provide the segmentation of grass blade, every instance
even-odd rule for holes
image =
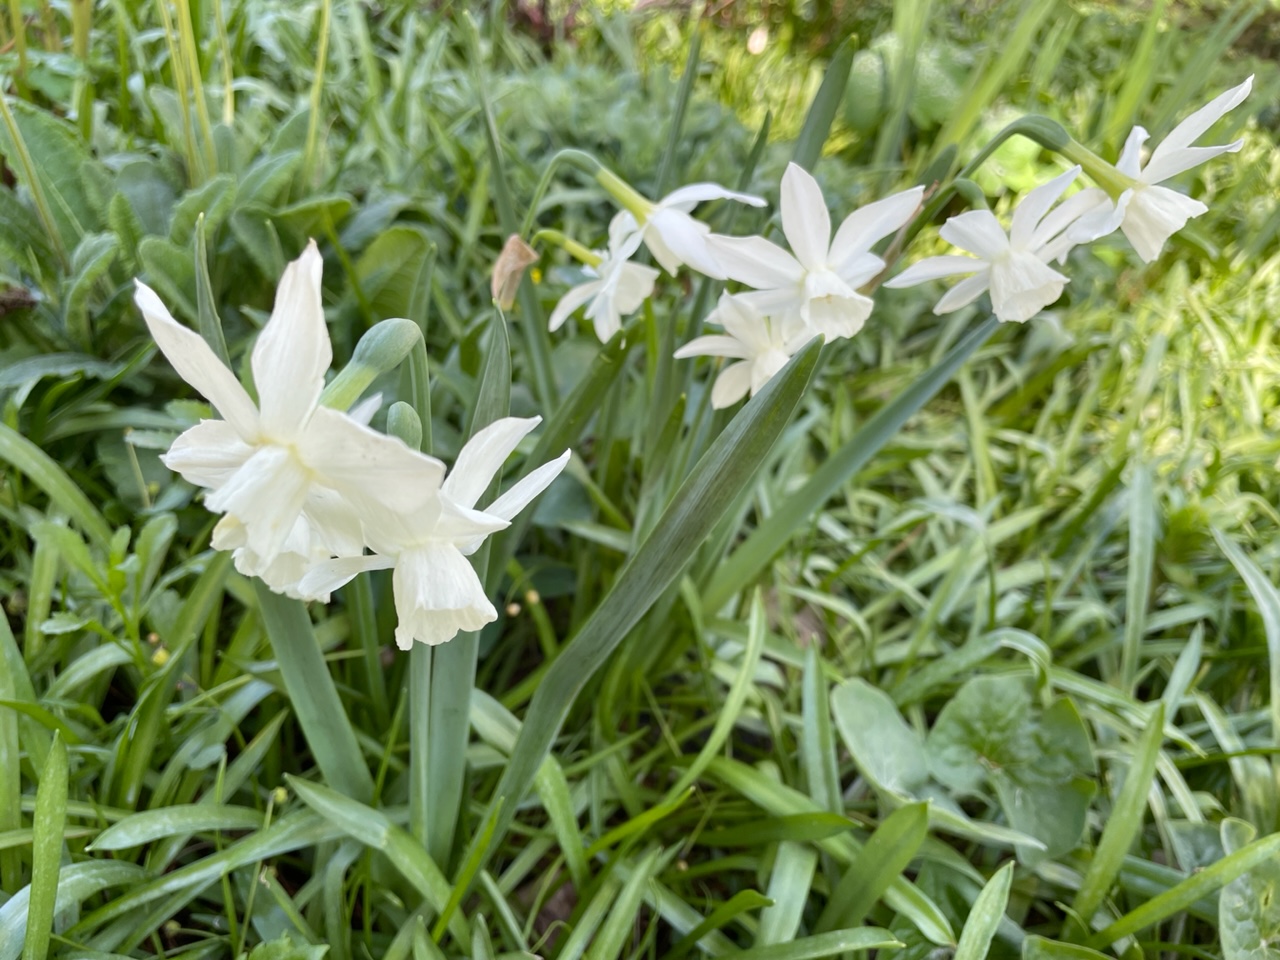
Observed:
[[[1164,735],[1164,706],[1160,703],[1155,709],[1137,744],[1123,784],[1072,905],[1076,918],[1085,923],[1089,923],[1118,875],[1131,846],[1142,829],[1147,799]]]
[[[998,927],[1005,914],[1013,878],[1014,862],[1009,862],[992,876],[975,901],[962,931],[953,960],[985,960]]]
[[[819,933],[835,929],[839,926],[855,926],[861,923],[876,901],[880,899],[916,855],[928,832],[928,804],[919,803],[901,807],[886,818],[870,837],[857,857],[845,871],[813,929]]]
[[[48,495],[54,506],[65,514],[74,522],[100,547],[107,547],[113,532],[104,517],[56,462],[33,443],[5,424],[0,424],[0,459],[27,477]]]
[[[67,749],[60,737],[55,735],[52,746],[41,773],[33,825],[33,863],[23,960],[45,960],[50,946],[59,881],[68,796],[69,774]]]

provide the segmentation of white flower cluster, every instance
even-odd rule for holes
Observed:
[[[491,534],[502,529],[561,472],[570,453],[537,468],[482,510],[475,505],[519,442],[540,420],[505,418],[478,432],[463,448],[447,477],[445,464],[369,427],[378,403],[363,403],[348,414],[320,403],[333,353],[321,302],[322,259],[314,242],[283,273],[270,319],[258,337],[250,359],[258,404],[198,334],[176,322],[154,291],[138,282],[135,299],[157,344],[176,371],[210,402],[223,419],[202,421],[179,436],[163,458],[167,466],[206,491],[205,506],[222,515],[213,532],[213,547],[232,551],[238,571],[261,578],[273,591],[301,599],[328,601],[330,593],[364,570],[393,568],[397,645],[406,650],[416,641],[436,645],[496,619],[497,613],[467,558]]]
[[[718,236],[690,215],[697,202],[727,198],[761,207],[765,201],[710,183],[681,188],[655,204],[643,199],[611,175],[600,180],[626,207],[609,226],[609,251],[590,254],[592,281],[569,290],[554,310],[550,324],[553,331],[582,305],[602,342],[620,330],[622,317],[636,311],[652,293],[659,271],[629,261],[642,242],[669,274],[682,264],[711,278],[736,282],[749,290],[724,294],[707,319],[725,332],[698,337],[676,350],[676,358],[711,356],[731,359],[712,386],[712,407],[724,408],[759,390],[814,335],[828,342],[858,334],[874,307],[864,288],[887,267],[871,248],[904,228],[920,210],[924,187],[915,187],[852,211],[832,236],[829,212],[816,180],[800,166],[790,164],[781,180],[780,219],[790,253],[762,236]],[[1070,278],[1058,270],[1073,248],[1121,229],[1144,262],[1156,259],[1169,237],[1208,207],[1160,184],[1223,153],[1239,151],[1242,142],[1200,148],[1193,145],[1221,117],[1244,100],[1252,86],[1252,77],[1184,119],[1142,164],[1140,153],[1148,133],[1135,126],[1115,167],[1080,148],[1081,163],[1027,193],[1012,212],[1008,232],[990,210],[974,210],[949,218],[939,231],[942,238],[965,253],[924,258],[883,284],[896,289],[944,277],[968,274],[935,304],[935,314],[953,312],[989,292],[993,312],[1000,321],[1025,322],[1058,299]],[[1062,199],[1083,168],[1103,186],[1084,189]]]

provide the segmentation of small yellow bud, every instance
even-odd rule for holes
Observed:
[[[287,802],[289,795],[287,789],[282,786],[277,786],[272,792],[271,799],[276,806],[280,806]]]
[[[507,617],[515,617],[520,613],[522,608],[520,604],[516,602],[511,602],[506,606],[505,610]]]
[[[540,595],[535,589],[529,589],[525,595],[525,601],[527,605],[532,606],[538,605],[540,602]]]
[[[152,654],[151,659],[154,665],[162,667],[168,663],[171,657],[170,651],[162,647],[158,647]]]

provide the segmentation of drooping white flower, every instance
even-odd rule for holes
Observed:
[[[414,641],[435,645],[451,640],[459,631],[474,631],[497,618],[496,611],[466,556],[476,551],[489,535],[508,526],[511,519],[555,479],[568,461],[569,453],[536,468],[482,511],[474,506],[521,439],[541,421],[537,419],[504,418],[481,430],[463,448],[438,493],[425,507],[404,514],[388,509],[383,503],[359,501],[365,538],[375,555],[331,559],[312,568],[297,586],[301,594],[311,596],[328,594],[365,570],[394,568],[393,591],[398,619],[396,642],[401,649],[409,649]]]
[[[679,188],[655,203],[640,201],[646,205],[641,213],[622,209],[610,223],[610,247],[620,259],[628,259],[643,242],[657,261],[672,276],[681,264],[714,279],[725,279],[725,272],[708,247],[709,227],[691,216],[691,212],[699,203],[719,199],[730,199],[757,207],[766,205],[762,198],[730,190],[716,183],[698,183]]]
[[[907,287],[938,278],[961,274],[973,274],[953,287],[934,307],[936,315],[952,312],[976,300],[983,293],[990,289],[993,310],[1000,321],[1023,323],[1059,297],[1069,278],[1049,266],[1047,261],[1064,254],[1072,246],[1066,232],[1092,201],[1080,198],[1084,191],[1051,209],[1080,171],[1078,165],[1029,192],[1014,209],[1008,235],[990,210],[972,210],[949,219],[939,231],[944,240],[976,256],[945,255],[927,258],[914,264],[884,284],[891,288]]]
[[[743,297],[761,313],[772,317],[795,311],[812,330],[828,340],[853,336],[861,329],[872,310],[873,300],[857,291],[884,268],[884,260],[871,252],[871,247],[905,225],[919,207],[924,188],[915,187],[857,209],[845,219],[832,239],[829,215],[817,181],[802,168],[792,162],[782,178],[780,206],[783,232],[795,256],[760,236],[742,238],[713,235],[709,242],[713,254],[722,264],[729,278],[756,289]]]
[[[711,399],[713,408],[720,409],[735,404],[750,392],[753,396],[784,366],[795,352],[812,336],[798,316],[764,317],[741,295],[722,294],[716,309],[707,319],[723,326],[726,334],[700,336],[678,349],[673,356],[678,359],[705,356],[725,357],[740,361],[724,366],[713,385]]]
[[[550,317],[549,329],[554,332],[579,308],[586,304],[585,316],[592,321],[596,335],[603,342],[608,342],[621,328],[621,318],[635,312],[651,294],[659,272],[654,268],[630,262],[611,251],[601,255],[600,262],[594,266],[587,266],[584,271],[594,278],[572,288],[563,296]]]
[[[1208,208],[1204,203],[1159,184],[1224,153],[1237,152],[1242,148],[1242,139],[1223,145],[1197,147],[1193,145],[1213,124],[1247,97],[1251,90],[1253,75],[1246,81],[1220,95],[1179,123],[1154,150],[1144,165],[1141,159],[1142,148],[1149,135],[1143,127],[1135,126],[1130,133],[1115,167],[1134,183],[1113,200],[1104,190],[1094,188],[1087,192],[1095,208],[1079,220],[1071,233],[1076,242],[1086,242],[1106,235],[1120,228],[1144,262],[1151,262],[1158,256],[1167,240],[1190,220],[1206,212]]]
[[[332,356],[320,295],[322,260],[314,242],[286,269],[278,288],[273,313],[254,346],[251,365],[259,397],[258,405],[199,335],[175,321],[153,290],[138,281],[135,299],[156,342],[175,370],[213,405],[224,419],[202,421],[178,437],[162,460],[189,481],[210,490],[205,502],[210,511],[226,514],[219,525],[219,546],[237,551],[237,566],[247,575],[263,575],[282,585],[290,572],[275,564],[285,554],[351,551],[354,517],[342,498],[355,490],[395,511],[414,511],[433,497],[443,478],[445,465],[369,428],[355,417],[318,404]]]

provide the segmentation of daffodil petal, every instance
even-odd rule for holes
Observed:
[[[935,306],[933,311],[937,316],[952,312],[970,304],[981,296],[988,289],[990,280],[990,269],[984,265],[980,272],[957,283],[941,298]]]
[[[869,252],[876,243],[894,233],[911,220],[919,208],[924,187],[915,187],[858,208],[846,217],[838,229],[830,249],[829,260],[833,269],[846,279],[860,256]]]
[[[508,417],[499,419],[478,432],[464,445],[440,490],[454,503],[467,508],[474,507],[479,498],[490,485],[498,472],[522,439],[540,423],[541,417],[523,418]]]
[[[971,273],[984,268],[985,261],[974,257],[955,255],[942,255],[923,259],[911,265],[882,285],[889,288],[907,288],[929,281],[959,274]]]
[[[447,544],[432,544],[407,552],[399,557],[393,576],[393,591],[398,619],[395,633],[397,645],[403,650],[409,649],[415,641],[435,645],[446,642],[462,631],[475,631],[497,618],[497,613],[471,565],[457,548]]]
[[[987,261],[994,261],[1009,250],[1009,240],[999,222],[991,212],[986,210],[973,210],[949,218],[939,231],[942,238],[953,245],[976,255]]]
[[[1037,227],[1053,205],[1062,195],[1079,174],[1081,168],[1077,165],[1028,192],[1019,202],[1013,212],[1010,225],[1010,245],[1015,249],[1029,249]]]
[[[706,242],[728,278],[757,289],[789,287],[797,285],[803,280],[805,269],[797,260],[784,250],[761,236],[734,237],[712,234]]]
[[[319,483],[343,493],[356,492],[375,498],[392,511],[410,511],[420,508],[440,488],[446,468],[441,461],[411,449],[399,439],[374,431],[341,412],[325,407],[317,407],[297,448],[299,457],[316,476]]]
[[[177,323],[154,291],[140,281],[136,281],[135,300],[157,345],[175,371],[209,401],[245,442],[256,443],[260,434],[258,412],[248,394],[231,371],[217,357],[209,346],[197,333]]]
[[[675,190],[658,202],[657,207],[691,212],[698,203],[721,199],[729,199],[744,203],[754,207],[763,207],[767,201],[760,197],[731,190],[719,184],[708,182],[685,185]]]
[[[322,258],[312,240],[301,256],[288,265],[279,283],[272,314],[253,348],[251,364],[258,393],[262,427],[267,436],[275,440],[288,441],[298,436],[317,405],[332,358],[332,351],[321,300]]]
[[[484,510],[485,514],[511,520],[558,477],[570,460],[570,450],[565,450],[561,456],[537,467],[507,490]]]
[[[190,483],[209,488],[218,488],[228,481],[253,453],[254,448],[244,442],[226,420],[204,420],[182,433],[161,458],[163,463]]]
[[[799,165],[790,162],[781,180],[781,218],[784,235],[796,259],[808,270],[817,270],[827,265],[831,234],[830,217],[820,188],[816,180]]]
[[[749,361],[740,361],[727,366],[719,374],[713,385],[711,402],[714,409],[722,409],[733,405],[747,395],[751,388],[753,364]]]
[[[1242,102],[1251,93],[1253,78],[1252,74],[1242,83],[1224,92],[1190,115],[1175,127],[1151,155],[1148,168],[1169,156],[1188,148],[1205,133],[1223,116]],[[1174,174],[1155,176],[1150,179],[1144,178],[1145,182],[1156,183]]]

